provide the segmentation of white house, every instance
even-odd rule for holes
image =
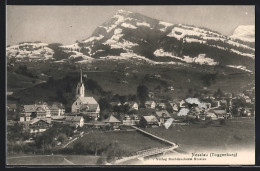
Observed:
[[[210,118],[212,120],[217,120],[218,119],[216,115],[214,113],[210,112],[209,111],[206,115],[206,118]]]
[[[69,125],[69,126],[77,128],[78,127],[82,127],[84,124],[84,118],[81,116],[67,116],[64,122],[64,124]]]
[[[180,108],[185,107],[184,104],[187,103],[183,100],[181,100],[180,104],[179,102],[179,107],[182,107]]]
[[[153,101],[146,101],[145,103],[145,107],[151,109],[155,109],[156,105],[157,104]]]
[[[124,105],[129,105],[131,110],[138,110],[138,106],[139,107],[137,103],[138,102],[125,102]]]

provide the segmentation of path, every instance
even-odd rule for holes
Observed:
[[[167,140],[159,137],[155,135],[145,131],[141,129],[134,126],[130,126],[133,128],[147,135],[159,140],[164,142],[168,144],[173,146],[177,146],[178,145],[173,142]]]
[[[115,161],[113,164],[119,164],[129,160],[140,158],[144,158],[145,157],[154,155],[167,152],[168,151],[172,151],[180,146],[178,146],[178,145],[173,142],[167,140],[159,137],[143,130],[134,126],[130,126],[133,128],[147,135],[157,139],[166,143],[170,145],[171,146],[160,148],[154,148],[146,150],[139,151],[133,154],[132,156],[124,157]]]

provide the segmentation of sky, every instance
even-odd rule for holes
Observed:
[[[219,32],[225,35],[230,35],[238,25],[255,25],[255,6],[249,6],[236,5],[228,6],[201,6],[197,5],[195,6],[187,5],[147,6],[66,6],[16,6],[8,5],[6,12],[6,31],[7,29],[6,37],[7,45],[13,45],[20,42],[33,41],[40,41],[46,43],[53,43],[72,44],[76,42],[87,38],[91,35],[95,28],[112,18],[119,9],[122,9],[133,12],[137,12],[150,17],[175,24],[187,24],[201,27],[205,27]]]

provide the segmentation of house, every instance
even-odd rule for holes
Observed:
[[[81,114],[89,116],[95,119],[96,121],[99,116],[100,110],[100,109],[99,105],[96,100],[92,97],[78,97],[76,101],[72,104],[72,113],[81,113]]]
[[[159,78],[157,79],[161,78],[161,75],[160,74],[156,74],[149,77],[152,78]]]
[[[16,104],[8,104],[7,107],[7,111],[12,112],[16,112],[17,107]]]
[[[216,115],[218,119],[227,119],[229,116],[229,114],[227,114],[226,110],[213,110],[214,114]]]
[[[174,87],[173,86],[169,86],[168,89],[168,90],[173,91],[174,91]]]
[[[179,101],[179,106],[180,108],[185,107],[186,102],[183,100],[182,99],[180,103]]]
[[[112,115],[111,114],[108,118],[103,121],[104,123],[112,126],[114,130],[115,129],[119,128],[119,125],[122,123]]]
[[[251,116],[252,114],[251,109],[250,108],[246,108],[244,109],[242,114],[245,116]]]
[[[212,107],[216,108],[220,106],[220,101],[216,100],[215,100],[211,102],[211,107],[214,108]]]
[[[122,105],[121,102],[110,102],[110,104],[112,107],[117,106],[121,106]]]
[[[20,115],[20,120],[21,122],[25,121],[29,121],[33,118],[40,117],[42,118],[47,117],[51,117],[50,109],[49,108],[47,104],[48,103],[44,103],[42,104],[25,105],[24,104],[22,111]]]
[[[6,94],[8,96],[13,94],[13,92],[9,91],[7,91]]]
[[[99,104],[97,102],[93,97],[85,97],[85,89],[84,84],[82,80],[82,70],[80,70],[81,72],[80,82],[78,84],[76,88],[76,99],[72,105],[71,110],[72,113],[81,113],[82,115],[86,115],[91,117],[97,120],[99,116],[100,110]]]
[[[45,131],[49,128],[51,127],[51,119],[49,118],[35,118],[31,120],[29,124],[30,133],[40,133]]]
[[[99,128],[104,128],[106,124],[103,122],[98,121],[96,120],[92,120],[89,122],[85,123],[86,126],[92,128],[101,129]]]
[[[36,116],[36,106],[34,105],[25,105],[24,104],[23,109],[20,115],[20,122],[29,121],[31,120],[31,116],[32,114],[35,118]]]
[[[149,92],[148,95],[149,98],[153,99],[154,97],[154,93],[153,92]]]
[[[200,118],[202,120],[206,120],[207,115],[206,112],[205,108],[202,108],[200,111],[198,118]]]
[[[155,114],[156,110],[155,109],[141,108],[137,111],[137,115],[140,116],[151,115]]]
[[[251,99],[247,96],[245,96],[245,99],[246,103],[252,103]]]
[[[166,110],[166,106],[165,103],[159,103],[158,105],[158,109],[164,110],[165,108]]]
[[[129,105],[130,109],[133,110],[138,110],[138,106],[137,102],[125,102],[124,105]]]
[[[121,121],[123,121],[123,125],[137,125],[135,124],[139,122],[139,119],[136,115],[134,116],[125,115],[124,119]]]
[[[206,117],[206,119],[215,120],[219,119],[217,117],[217,115],[216,115],[212,112],[207,112]]]
[[[82,127],[84,124],[84,118],[81,116],[66,116],[66,118],[63,123],[70,126],[71,127],[77,128],[78,127]]]
[[[218,102],[220,102],[220,106],[227,106],[228,102],[227,104],[227,100],[223,99]]]
[[[59,103],[54,103],[50,106],[49,107],[51,115],[52,116],[61,116],[65,114],[65,108],[63,104]]]
[[[139,123],[141,125],[139,126],[150,127],[155,127],[159,126],[159,122],[155,116],[151,115],[152,116],[142,116]]]
[[[39,105],[36,109],[36,116],[39,118],[51,117],[51,115],[49,107],[46,105],[47,106],[41,105]]]
[[[179,110],[178,105],[176,103],[172,102],[168,103],[170,104],[173,110],[173,111],[178,112]]]
[[[155,109],[156,105],[157,104],[153,101],[146,101],[145,103],[145,107],[149,109]]]
[[[207,109],[210,109],[211,107],[211,103],[203,103],[206,105]]]
[[[62,116],[51,116],[52,123],[53,122],[63,123],[66,118],[66,116],[64,115],[60,115]]]
[[[190,110],[188,114],[196,117],[199,118],[199,116],[201,113],[201,109],[197,106],[193,106]]]
[[[163,110],[161,111],[156,111],[155,114],[156,116],[159,120],[159,126],[164,125],[165,121],[170,118],[171,118],[171,116],[168,112],[167,110]]]

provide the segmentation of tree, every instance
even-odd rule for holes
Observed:
[[[63,94],[63,91],[59,89],[56,91],[56,95],[57,101],[58,101],[64,104],[67,104],[67,101]]]
[[[224,93],[223,92],[219,87],[216,92],[214,94],[215,98],[219,98],[224,97]]]
[[[106,163],[106,157],[104,156],[100,156],[98,159],[96,164],[98,165],[102,165]]]
[[[77,141],[73,146],[73,151],[77,154],[84,154],[85,152],[85,146],[83,142],[79,141]]]
[[[67,136],[63,133],[59,134],[59,135],[57,139],[59,142],[63,143],[67,138]]]
[[[126,96],[119,96],[119,100],[121,104],[124,104],[125,103],[127,99]]]
[[[23,126],[20,124],[16,123],[13,125],[7,126],[7,135],[8,141],[16,141],[20,139],[23,139]]]
[[[137,96],[141,104],[141,106],[145,106],[144,105],[147,100],[149,96],[148,95],[149,91],[148,93],[148,88],[144,85],[139,85],[137,88]]]
[[[139,122],[139,126],[143,128],[146,128],[147,127],[147,123],[145,119],[142,117]]]
[[[111,107],[110,103],[109,103],[108,99],[104,98],[100,98],[98,101],[99,107],[100,105],[100,110],[103,110],[101,111],[108,109],[108,111]]]
[[[66,88],[65,89],[66,93],[68,93],[72,92],[72,88],[70,83],[68,81],[66,84]]]

